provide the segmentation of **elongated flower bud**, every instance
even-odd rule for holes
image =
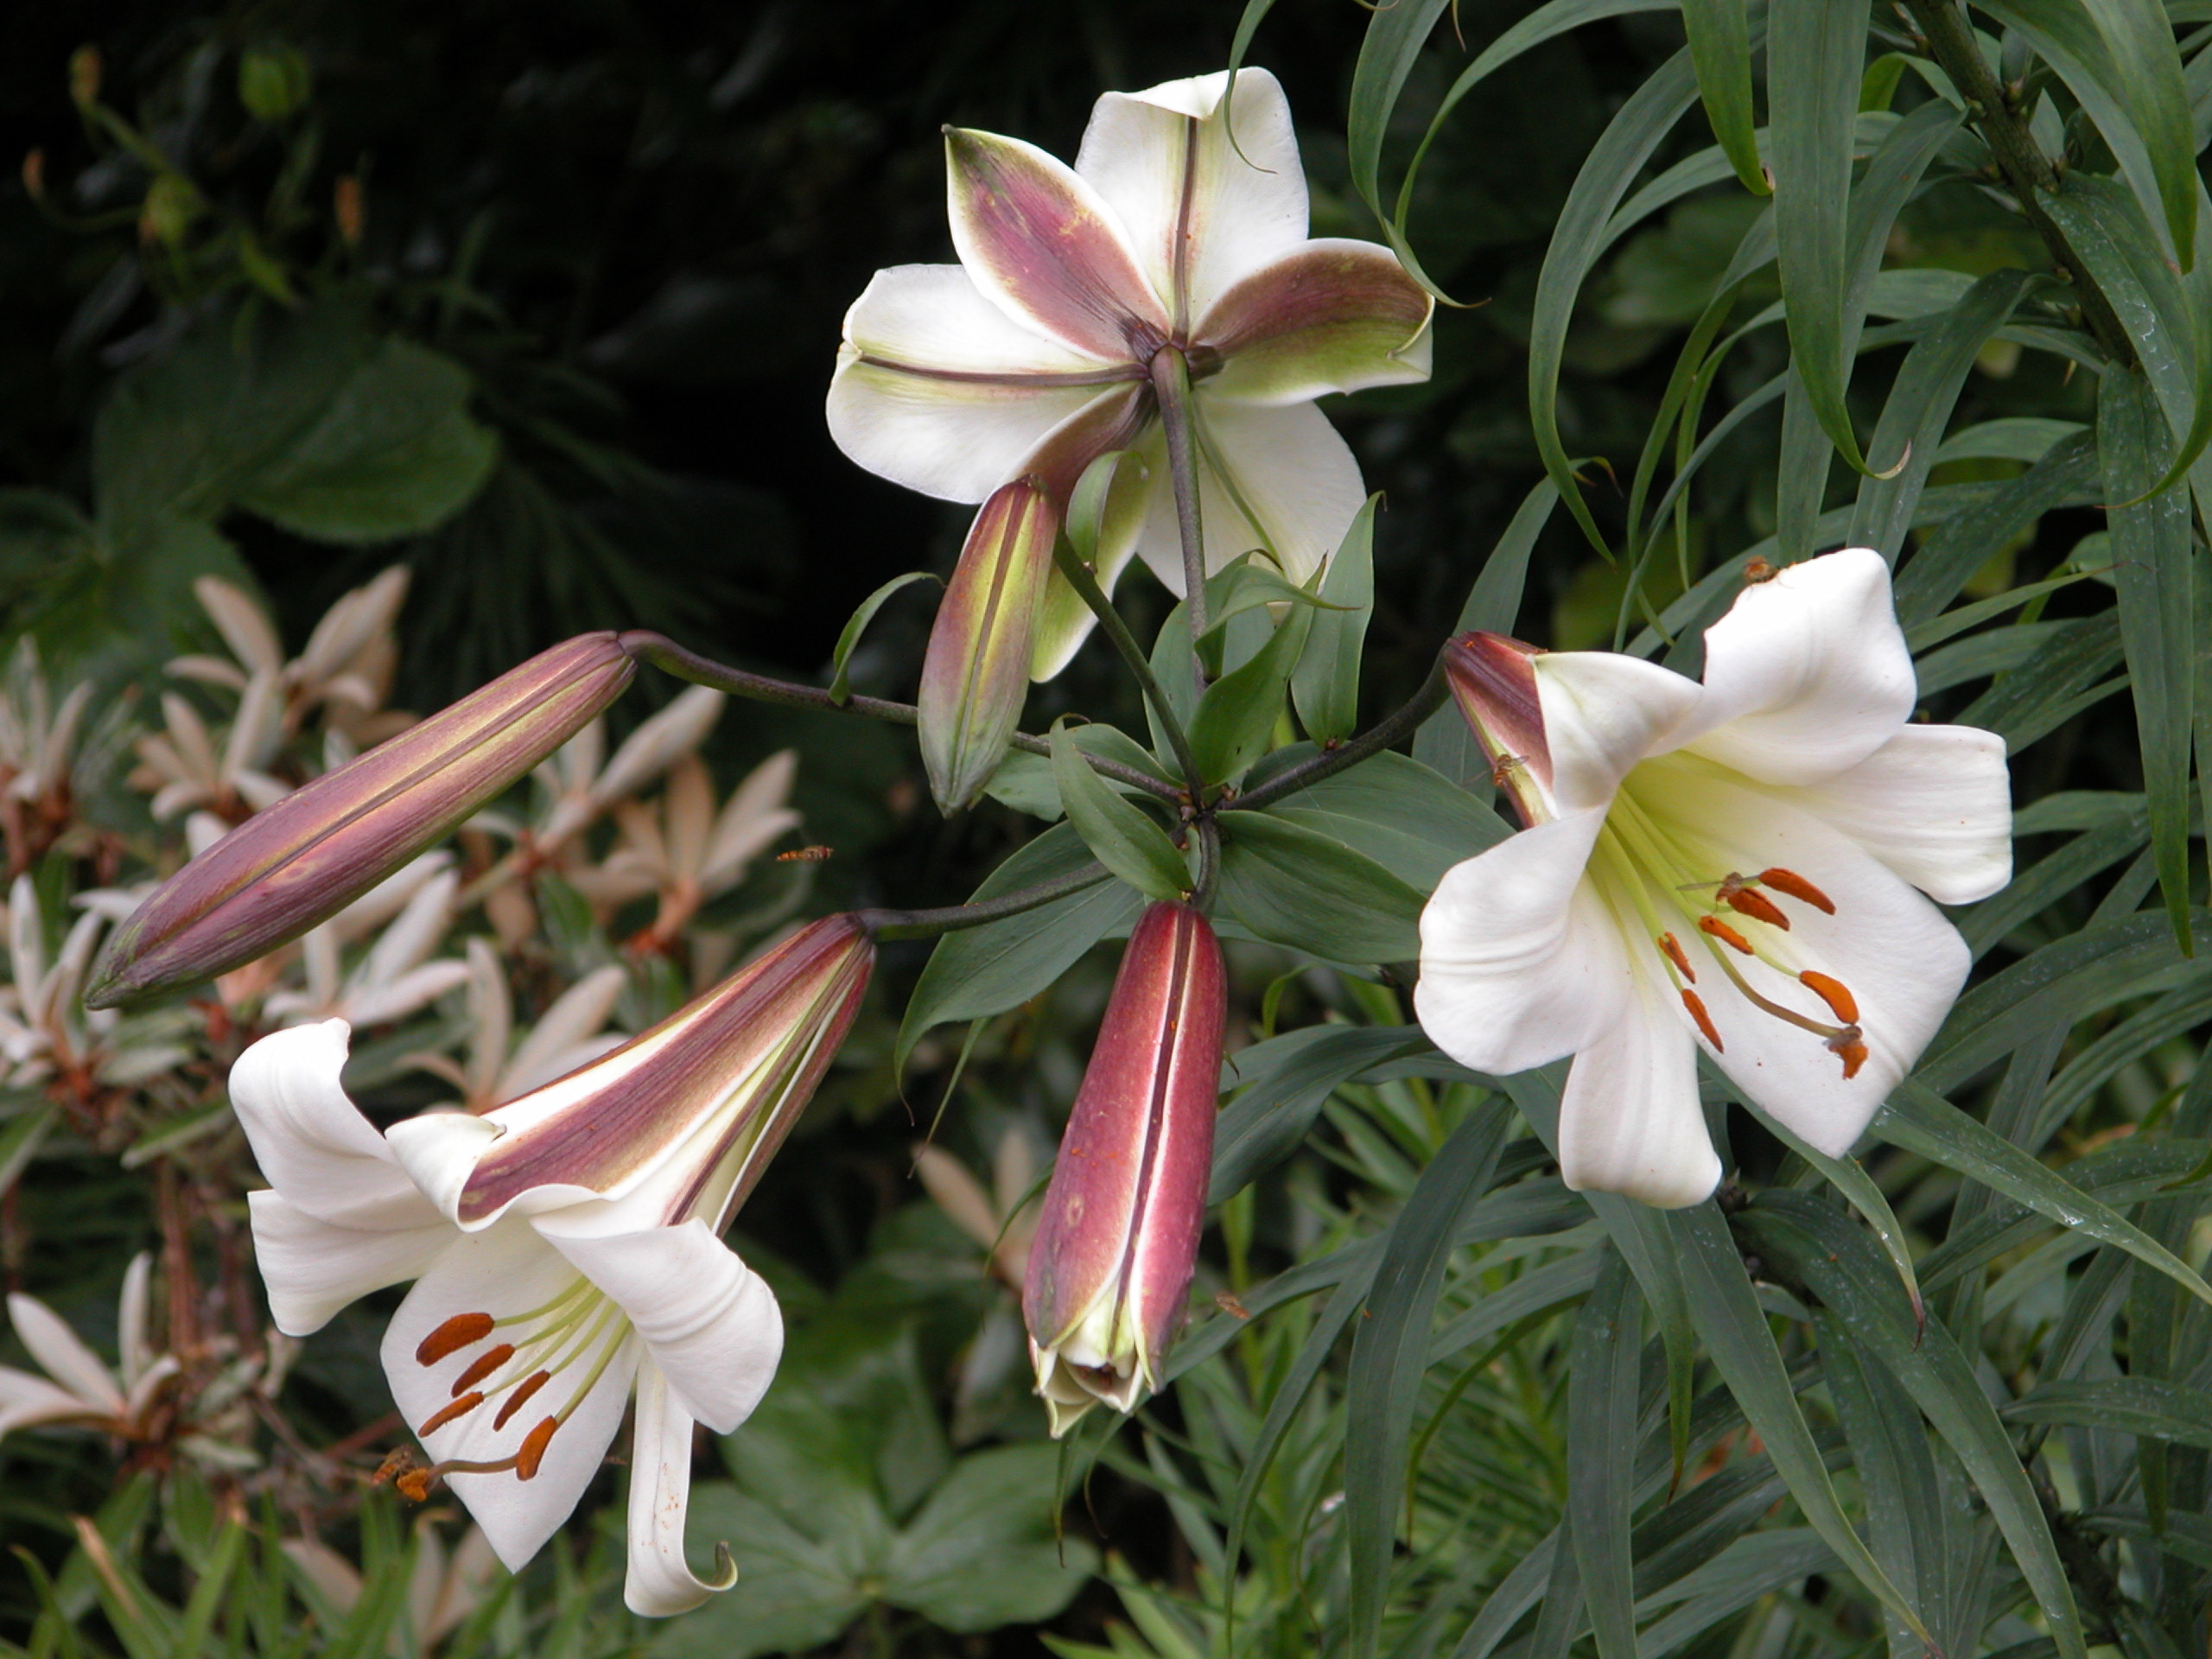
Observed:
[[[947,813],[971,805],[1002,760],[1020,718],[1028,684],[1033,645],[1058,519],[1043,487],[1027,478],[1002,486],[980,508],[940,605],[927,649],[918,700],[920,744],[933,795]]]
[[[1475,632],[1452,641],[1445,652],[1445,671],[1453,697],[1491,761],[1494,781],[1513,799],[1526,823],[1548,816],[1541,791],[1550,787],[1552,764],[1534,666],[1539,649],[1502,634]]]
[[[1202,1226],[1210,1174],[1225,1014],[1225,981],[1220,948],[1206,919],[1187,906],[1154,903],[1134,929],[1051,1179],[1029,1259],[1024,1307],[1039,1394],[1046,1400],[1055,1438],[1101,1401],[1126,1414],[1158,1384],[1164,1359],[1182,1323]]]
[[[162,885],[111,938],[85,1001],[93,1007],[227,972],[305,933],[436,842],[522,777],[613,702],[633,676],[635,661],[610,631],[579,636],[541,654],[347,764],[303,785],[238,826]]]

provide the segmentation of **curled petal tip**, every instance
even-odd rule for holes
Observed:
[[[1500,785],[1511,792],[1525,817],[1534,819],[1533,796],[1521,773],[1530,773],[1543,790],[1551,786],[1552,764],[1535,668],[1539,649],[1507,635],[1476,632],[1453,640],[1445,648],[1445,671],[1455,701],[1485,750]]]

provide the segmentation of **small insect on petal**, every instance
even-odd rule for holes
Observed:
[[[1698,925],[1700,930],[1731,946],[1739,952],[1747,955],[1753,955],[1753,948],[1745,938],[1731,926],[1716,917],[1706,916],[1699,918]]]
[[[1701,1000],[1695,992],[1685,988],[1678,991],[1681,1000],[1702,1033],[1716,1052],[1725,1052],[1725,1046]]]
[[[1741,887],[1731,888],[1724,886],[1720,896],[1725,902],[1738,912],[1784,931],[1791,927],[1789,919],[1770,900],[1754,890]]]
[[[1783,868],[1775,868],[1762,871],[1757,879],[1764,885],[1787,894],[1831,915],[1836,914],[1834,904],[1822,891],[1797,874]]]
[[[1746,562],[1742,573],[1746,585],[1758,585],[1773,581],[1780,573],[1779,569],[1763,557],[1753,557]]]
[[[1804,970],[1798,975],[1799,980],[1824,1001],[1838,1019],[1847,1025],[1855,1026],[1859,1017],[1859,1010],[1853,995],[1842,982],[1828,976],[1812,970]]]
[[[1657,942],[1678,970],[1689,982],[1695,983],[1696,975],[1682,947],[1671,931],[1659,934]]]
[[[423,1339],[416,1352],[417,1363],[429,1367],[457,1351],[483,1339],[493,1328],[493,1320],[488,1313],[480,1312],[458,1314],[444,1321]]]
[[[541,1421],[526,1436],[517,1455],[516,1471],[518,1479],[526,1481],[535,1478],[552,1435],[560,1425],[558,1417],[548,1416]]]

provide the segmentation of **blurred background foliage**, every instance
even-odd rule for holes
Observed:
[[[815,680],[861,594],[904,569],[948,569],[968,518],[858,472],[822,424],[841,315],[876,267],[945,257],[939,127],[948,121],[1072,152],[1093,96],[1218,67],[1238,8],[1163,0],[257,0],[14,8],[0,19],[0,149],[28,159],[0,194],[0,646],[29,634],[57,687],[86,678],[151,720],[163,664],[223,646],[194,578],[219,576],[265,605],[289,652],[340,597],[396,562],[410,571],[390,702],[428,710],[562,636],[605,625],[652,627],[724,659]],[[212,1519],[228,1473],[91,1442],[13,1434],[0,1446],[0,1635],[44,1653],[1307,1653],[1339,1635],[1345,1586],[1332,1519],[1344,1502],[1341,1367],[1322,1368],[1356,1303],[1351,1282],[1259,1324],[1216,1320],[1184,1358],[1184,1395],[1112,1446],[1082,1483],[1042,1440],[989,1230],[1024,1192],[1071,1098],[1110,969],[1096,957],[962,1052],[957,1027],[925,1040],[902,1077],[892,1064],[898,1013],[926,949],[896,946],[845,1063],[740,1223],[796,1332],[770,1406],[721,1449],[731,1478],[702,1485],[694,1538],[735,1545],[746,1578],[705,1613],[648,1631],[619,1611],[607,1541],[581,1523],[519,1586],[468,1578],[453,1516],[409,1515],[334,1472],[380,1444],[385,1404],[369,1311],[314,1344],[291,1382],[249,1529]],[[1439,310],[1430,384],[1334,401],[1372,487],[1383,493],[1364,696],[1394,708],[1424,674],[1475,573],[1545,469],[1530,429],[1527,372],[1539,275],[1561,207],[1592,143],[1683,37],[1664,14],[1604,17],[1522,57],[1459,106],[1430,150],[1410,203],[1411,242],[1432,277],[1463,302]],[[1498,1225],[1518,1242],[1461,1262],[1421,1407],[1390,1630],[1407,1653],[1491,1650],[1566,1570],[1557,1530],[1571,1469],[1562,1429],[1574,1322],[1561,1308],[1607,1290],[1592,1226],[1539,1179]],[[821,865],[764,871],[708,918],[741,938],[799,904],[952,902],[1031,832],[1006,808],[940,823],[905,734],[795,711],[734,708],[701,752],[726,785],[778,750],[800,752],[792,799]],[[1616,538],[1677,354],[1762,204],[1737,190],[1693,194],[1635,230],[1599,265],[1575,311],[1560,373],[1557,419],[1597,522]],[[1312,1095],[1312,1147],[1224,1207],[1206,1281],[1233,1317],[1250,1286],[1395,1214],[1474,1096],[1411,1070]],[[9,1288],[36,1294],[111,1352],[123,1262],[165,1243],[133,1170],[85,1146],[10,1187],[0,1230]],[[1817,1591],[1827,1548],[1802,1527],[1758,1534],[1757,1556],[1656,1597],[1645,1658],[1860,1652],[1885,1638],[1868,1606]],[[1254,57],[1283,79],[1301,124],[1317,233],[1370,236],[1344,138],[1353,63],[1372,15],[1350,0],[1282,0]],[[1715,448],[1681,543],[1656,548],[1642,601],[1663,607],[1691,581],[1781,529],[1778,404],[1754,414]],[[2019,220],[1963,175],[1916,195],[1888,237],[1884,263],[1974,276],[2050,265]],[[1519,631],[1560,646],[1610,644],[1626,614],[1624,568],[1598,558],[1563,513],[1541,531]],[[1395,994],[1301,965],[1291,953],[1240,944],[1235,1027],[1243,1039],[1325,1018],[1393,1026]],[[1951,422],[2094,420],[2095,384],[2070,364],[1993,338],[1976,358]],[[2022,798],[2143,786],[2124,698],[2080,711],[2017,761]],[[1453,76],[1529,7],[1465,0],[1414,56],[1384,141],[1396,177]],[[1996,550],[1964,589],[1996,594],[2077,557],[2102,563],[2090,493],[2062,495]],[[2083,1095],[2082,1135],[2171,1109],[2184,1065],[2171,1015]],[[1757,1459],[1707,1484],[1702,1508],[1637,1541],[1663,1559],[1670,1524],[1716,1550],[1783,1495]],[[1913,1512],[1961,1554],[1956,1629],[1973,1648],[1989,1606],[2018,1600],[1985,1523]],[[919,590],[893,601],[868,632],[853,670],[858,688],[906,696],[929,621]],[[549,985],[614,955],[636,918],[617,924],[544,887]],[[1027,724],[1065,708],[1143,728],[1103,652],[1039,690]],[[1666,1484],[1664,1357],[1626,1381],[1641,1492]],[[1726,359],[1709,397],[1731,408],[1781,372],[1788,346],[1778,328],[1750,334]],[[1720,1389],[1671,1450],[1719,1467],[1749,1436]],[[2020,476],[2047,442],[1938,459],[1931,485],[1986,484]],[[1904,1220],[1935,1227],[1960,1184],[1927,1164],[1885,1176]],[[2069,796],[2030,828],[2086,842],[2134,810]],[[1883,410],[1901,353],[1871,353],[1851,391],[1862,432]],[[139,803],[110,821],[137,826],[72,853],[110,865],[156,840]],[[914,1174],[915,1144],[959,1081],[938,1140],[967,1173]],[[2110,593],[2094,582],[2053,594],[2039,624],[2102,613]],[[2070,1306],[2024,1285],[2006,1309],[2046,1337]],[[678,967],[641,969],[626,1025],[680,989]],[[374,1080],[384,1116],[436,1096],[391,1068]],[[2099,896],[2066,889],[2031,931],[2078,926]],[[1514,1639],[1532,1656],[1558,1654],[1580,1632],[1541,1619]],[[1745,1167],[1770,1174],[1783,1149],[1738,1115]],[[1665,139],[1650,170],[1703,148],[1695,117]],[[2095,912],[2141,901],[2147,851]],[[1143,635],[1166,597],[1142,582],[1127,590]],[[1948,1453],[1926,1468],[1926,1491],[1964,1490]],[[321,1528],[345,1547],[335,1567],[296,1543]],[[648,683],[616,718],[633,722],[674,689]],[[2017,1619],[2000,1631],[2024,1655],[2046,1639]],[[258,1371],[237,1390],[264,1410],[276,1386]],[[2091,1582],[2111,1574],[2088,1545],[2069,1558]],[[1771,270],[1753,275],[1746,311],[1775,297]],[[1962,660],[1955,684],[2012,664]]]

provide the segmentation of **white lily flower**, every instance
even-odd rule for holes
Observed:
[[[151,1438],[150,1413],[181,1367],[173,1356],[154,1357],[147,1332],[151,1257],[143,1253],[133,1259],[124,1275],[118,1316],[122,1363],[119,1374],[111,1369],[57,1314],[38,1300],[19,1293],[8,1297],[9,1313],[17,1337],[45,1374],[44,1377],[0,1366],[0,1437],[16,1428],[41,1426],[90,1427],[131,1440]]]
[[[683,1545],[694,1422],[728,1433],[745,1420],[771,1382],[781,1349],[781,1319],[772,1294],[718,1236],[812,1092],[859,1004],[873,949],[851,918],[833,918],[803,931],[710,994],[595,1063],[484,1116],[432,1112],[379,1135],[343,1093],[348,1029],[340,1020],[276,1033],[251,1047],[232,1071],[231,1096],[271,1190],[250,1196],[257,1257],[279,1329],[310,1334],[347,1302],[390,1283],[416,1281],[387,1330],[381,1357],[395,1399],[435,1462],[400,1478],[411,1497],[446,1477],[508,1567],[519,1570],[569,1516],[599,1466],[635,1388],[627,1605],[649,1617],[680,1612],[734,1580],[725,1553],[717,1578],[702,1582],[685,1566]]]
[[[1226,72],[1098,99],[1073,168],[1022,141],[970,130],[948,130],[949,208],[958,265],[910,265],[880,271],[849,311],[827,411],[833,436],[849,458],[893,482],[948,500],[978,502],[1022,475],[1036,475],[1060,512],[1089,463],[1110,450],[1134,452],[1111,493],[1096,563],[1109,591],[1134,551],[1179,595],[1184,588],[1180,545],[1151,374],[1163,347],[1179,351],[1191,374],[1207,569],[1259,547],[1294,581],[1305,581],[1338,543],[1365,495],[1356,461],[1313,400],[1325,394],[1427,378],[1431,300],[1387,249],[1364,241],[1308,238],[1307,193],[1287,100],[1271,73],[1244,68],[1233,92]],[[1056,674],[1090,630],[1092,615],[1055,571],[1033,649],[1035,677]]]
[[[405,566],[391,566],[362,587],[346,593],[324,613],[299,657],[286,662],[276,629],[256,601],[236,586],[215,577],[201,577],[194,583],[195,595],[236,659],[196,654],[173,658],[167,666],[171,675],[244,693],[253,677],[267,676],[283,692],[282,728],[288,736],[297,730],[308,713],[321,706],[332,727],[351,747],[371,746],[411,722],[406,715],[381,711],[398,658],[392,627],[408,590],[410,575]]]
[[[1971,965],[1966,944],[1929,899],[1954,906],[1987,896],[2011,879],[2010,799],[2003,741],[1974,728],[1911,724],[1916,679],[1880,556],[1854,548],[1757,576],[1707,635],[1702,685],[1632,656],[1544,652],[1491,634],[1459,641],[1449,662],[1454,690],[1529,828],[1446,874],[1424,913],[1418,1018],[1440,1048],[1473,1069],[1506,1074],[1574,1055],[1560,1110],[1559,1149],[1565,1181],[1674,1207],[1703,1199],[1721,1173],[1700,1105],[1695,1058],[1701,1046],[1746,1096],[1822,1153],[1844,1154],[1921,1052],[1955,1001]]]

